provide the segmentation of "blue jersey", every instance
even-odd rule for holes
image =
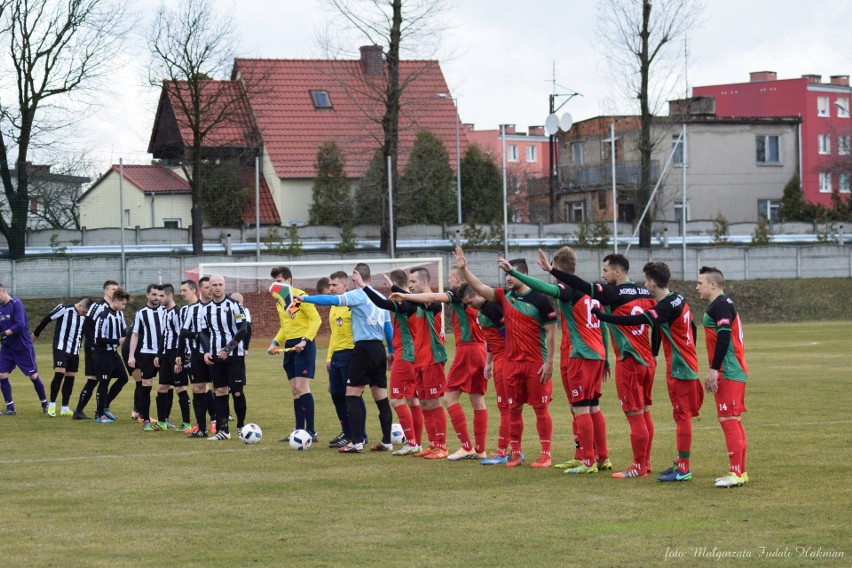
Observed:
[[[349,307],[351,311],[351,319],[353,341],[381,340],[386,337],[385,328],[386,322],[391,323],[386,311],[376,306],[369,298],[363,289],[355,289],[338,296],[328,295],[304,296],[303,301],[320,305],[336,305]]]
[[[10,296],[10,301],[4,305],[0,305],[0,335],[2,338],[2,348],[20,351],[27,351],[33,349],[33,345],[27,317],[23,304],[19,299]],[[11,335],[6,335],[7,330],[11,330]]]

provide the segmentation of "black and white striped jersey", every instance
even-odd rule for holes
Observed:
[[[45,327],[52,321],[56,321],[53,339],[53,349],[78,356],[81,342],[83,325],[85,318],[78,313],[74,304],[59,304],[38,324],[33,333],[36,336],[40,336]]]
[[[115,351],[119,350],[119,340],[125,336],[127,328],[123,312],[113,310],[110,306],[105,306],[107,307],[99,312],[94,322],[94,344],[96,350]]]
[[[165,351],[172,350],[177,350],[179,346],[180,322],[179,310],[176,306],[171,309],[167,309],[164,316],[164,323],[163,344],[162,346]]]
[[[83,336],[89,346],[94,346],[94,335],[95,333],[94,322],[100,312],[108,306],[107,301],[102,298],[90,305],[83,323]]]
[[[212,301],[203,306],[200,332],[207,330],[209,334],[209,348],[207,352],[215,356],[222,349],[228,350],[231,356],[241,357],[245,355],[245,351],[241,341],[246,331],[245,314],[240,304],[226,296],[220,303]],[[238,342],[232,351],[228,349],[228,344],[234,341]]]
[[[132,330],[132,332],[138,334],[137,347],[140,353],[156,355],[160,352],[161,343],[163,338],[163,326],[164,322],[163,313],[158,306],[156,309],[146,305],[137,311]]]
[[[180,312],[181,330],[184,337],[187,352],[192,353],[201,351],[200,344],[197,339],[197,335],[201,329],[201,320],[203,316],[202,311],[205,304],[197,300],[195,303],[181,307]]]

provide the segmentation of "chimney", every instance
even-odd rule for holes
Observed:
[[[505,124],[501,126],[505,127],[504,128],[504,131],[506,135],[511,135],[515,134],[515,124]]]
[[[750,82],[769,81],[773,81],[777,79],[777,73],[774,71],[759,71],[755,72],[750,72]]]
[[[832,75],[830,78],[830,84],[835,85],[846,86],[846,87],[850,86],[849,79],[849,75]]]
[[[809,84],[817,84],[821,83],[821,75],[817,74],[803,74],[802,78],[807,80]]]
[[[532,125],[528,127],[528,134],[531,136],[544,136],[545,134],[543,126],[537,125]]]
[[[378,45],[360,46],[362,72],[368,76],[382,76],[384,72],[383,53],[383,48]]]

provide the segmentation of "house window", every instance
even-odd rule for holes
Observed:
[[[672,135],[672,163],[679,164],[684,164],[684,150],[683,141],[679,135]]]
[[[172,219],[163,219],[163,227],[173,229],[181,229],[181,218],[174,218]]]
[[[584,223],[584,202],[580,201],[581,202],[575,202],[569,203],[568,215],[569,217],[569,222],[576,223]]]
[[[844,118],[849,118],[850,114],[849,109],[849,98],[838,97],[834,103],[837,110],[837,117]]]
[[[757,199],[758,211],[758,219],[766,219],[772,222],[778,222],[779,220],[778,214],[780,206],[780,200],[772,199]]]
[[[838,155],[849,155],[850,151],[850,136],[846,135],[839,135],[838,138]]]
[[[529,163],[533,163],[537,162],[537,157],[536,146],[527,146],[526,153],[526,161]]]
[[[507,146],[507,160],[511,162],[518,162],[518,149],[517,145],[512,144]]]
[[[756,143],[756,162],[760,164],[780,164],[780,137],[777,135],[758,135],[755,137]]]
[[[35,200],[31,199],[30,202],[30,213],[35,214],[38,212],[38,202]]]
[[[618,221],[624,223],[632,223],[636,218],[636,212],[635,205],[631,203],[625,204],[618,204]]]
[[[829,97],[825,96],[821,96],[817,98],[817,112],[818,116],[823,117],[829,117]]]
[[[131,227],[131,213],[130,209],[125,209],[124,212],[124,227]]]
[[[333,108],[327,91],[323,90],[311,90],[310,94],[315,108],[320,109],[329,108]]]
[[[839,192],[848,194],[850,191],[848,175],[847,173],[840,173],[839,176]]]
[[[832,189],[831,177],[831,173],[827,172],[820,172],[819,175],[819,192],[824,193],[831,193]]]
[[[682,222],[683,218],[682,219],[683,213],[684,208],[682,203],[674,203],[674,211],[675,219],[678,223]],[[686,219],[688,222],[690,218],[689,209],[689,205],[687,202],[686,209]]]
[[[831,146],[830,139],[831,141],[830,135],[826,134],[819,134],[818,137],[818,150],[819,154],[827,155],[831,153]]]
[[[582,165],[584,162],[584,155],[583,144],[580,142],[571,143],[572,163],[576,165]]]

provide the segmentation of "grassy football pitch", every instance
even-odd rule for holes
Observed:
[[[749,440],[749,485],[735,489],[715,489],[712,481],[727,470],[726,448],[710,396],[694,424],[693,481],[664,485],[652,479],[613,480],[608,473],[570,477],[555,469],[484,467],[475,461],[437,462],[381,454],[341,455],[324,444],[339,432],[320,364],[314,387],[320,443],[303,453],[277,441],[293,427],[292,403],[278,357],[266,356],[264,342],[256,341],[248,359],[248,421],[260,424],[266,436],[259,445],[186,439],[181,433],[144,433],[129,418],[133,388],[129,384],[113,407],[120,420],[111,426],[43,416],[30,383],[17,370],[12,376],[18,416],[0,418],[0,556],[7,565],[58,566],[468,566],[491,565],[536,566],[717,565],[729,555],[750,566],[847,566],[852,564],[852,436],[849,358],[850,323],[748,325],[744,330],[750,371],[745,426]],[[668,467],[674,456],[674,427],[664,381],[662,356],[654,390],[656,434],[652,463],[655,472]],[[630,457],[627,423],[617,406],[613,383],[607,383],[602,403],[608,422],[610,456],[617,468],[626,467]],[[572,450],[566,398],[558,381],[554,389],[554,459],[562,462]],[[534,415],[527,408],[524,444],[528,464],[539,455]],[[48,339],[39,343],[39,361],[46,386],[52,376]],[[499,418],[490,392],[489,448],[493,449]],[[380,439],[375,407],[368,398],[368,429],[371,440]],[[706,371],[703,334],[699,332],[701,370]],[[458,448],[453,431],[449,431],[450,451]],[[83,382],[82,376],[75,387],[73,407]],[[94,415],[94,399],[86,410]]]

